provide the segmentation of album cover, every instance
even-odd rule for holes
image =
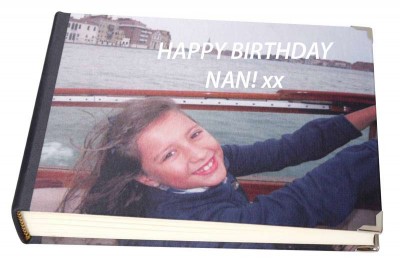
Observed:
[[[375,97],[372,29],[365,27],[345,27],[180,19],[56,13],[13,205],[12,212],[17,231],[22,241],[28,243],[90,244],[136,246],[337,250],[379,250],[378,236],[382,229],[382,218]]]

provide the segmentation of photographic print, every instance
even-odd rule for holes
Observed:
[[[59,32],[65,33],[55,84],[51,92],[51,101],[33,186],[29,211],[136,218],[238,224],[245,226],[295,227],[299,230],[326,230],[339,232],[363,230],[378,234],[382,209],[381,205],[375,97],[372,30],[368,28],[277,24],[71,14]],[[192,247],[340,250],[362,249],[364,245],[319,240],[312,243],[244,240],[207,238],[189,240],[178,238],[125,238],[121,236],[105,239],[99,236],[65,237],[49,234],[40,236],[39,243],[52,243]]]

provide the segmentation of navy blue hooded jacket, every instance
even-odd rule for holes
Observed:
[[[314,227],[318,225],[333,226],[338,225],[350,214],[360,196],[379,189],[379,174],[377,140],[371,140],[363,144],[349,147],[341,151],[337,155],[286,186],[268,195],[259,195],[254,202],[249,202],[241,188],[237,186],[236,177],[262,172],[280,170],[286,167],[321,158],[353,139],[358,137],[362,134],[343,116],[337,116],[329,119],[317,119],[306,124],[294,133],[282,136],[281,139],[272,139],[246,146],[230,145],[223,146],[224,157],[228,175],[226,181],[205,191],[197,193],[186,193],[176,192],[172,189],[166,191],[150,187],[146,190],[144,200],[146,217],[156,218],[209,221],[306,227]],[[120,244],[133,244],[147,246],[225,247],[244,248],[272,248],[270,244],[218,243],[163,241],[125,241]]]

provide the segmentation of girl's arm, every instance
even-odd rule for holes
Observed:
[[[220,215],[220,220],[226,221],[278,225],[287,226],[314,227],[318,225],[324,225],[335,226],[342,222],[350,213],[359,199],[373,193],[379,192],[380,183],[379,174],[378,146],[376,138],[359,145],[351,146],[343,150],[331,159],[312,170],[303,177],[296,180],[287,186],[267,195],[258,196],[256,200],[246,207],[225,209]]]
[[[366,128],[367,127],[376,120],[376,109],[375,105],[364,109],[348,114],[345,116],[348,121],[356,128],[360,131]]]
[[[279,139],[271,139],[250,145],[241,146],[233,145],[223,147],[225,156],[229,163],[228,171],[237,176],[242,176],[260,172],[273,171],[277,171],[289,166],[297,165],[304,162],[321,158],[353,139],[362,136],[360,132],[345,116],[341,115],[326,119],[319,119],[309,122],[298,130],[291,134],[284,135]]]

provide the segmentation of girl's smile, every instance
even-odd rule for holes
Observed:
[[[138,181],[151,187],[166,186],[178,189],[186,189],[215,186],[222,182],[226,176],[226,169],[224,165],[223,153],[220,145],[210,134],[195,122],[179,111],[170,111],[165,114],[153,122],[141,132],[137,140],[137,145],[140,153],[142,166],[144,174],[138,177]]]
[[[194,174],[199,175],[208,175],[214,172],[218,167],[218,163],[215,159],[215,157],[212,157],[209,161],[196,171],[195,170]]]

